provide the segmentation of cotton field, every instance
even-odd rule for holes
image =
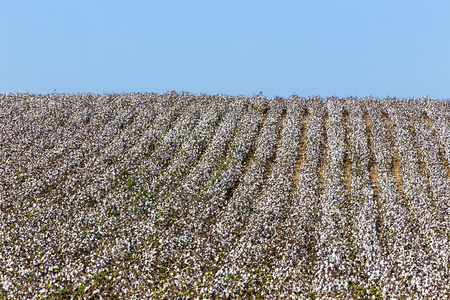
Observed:
[[[359,298],[450,298],[450,102],[425,98],[416,100],[298,97],[268,99],[261,96],[196,95],[172,92],[163,94],[62,95],[0,94],[0,299],[201,299],[244,298],[248,299]]]

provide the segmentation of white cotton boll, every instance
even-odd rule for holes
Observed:
[[[354,297],[357,291],[347,285],[373,288],[384,297],[430,298],[435,293],[446,291],[445,272],[448,262],[447,247],[448,207],[446,200],[448,181],[443,159],[449,160],[448,105],[427,98],[423,102],[365,99],[276,98],[272,99],[166,93],[162,95],[93,95],[65,96],[63,103],[59,97],[0,96],[3,141],[12,141],[0,154],[2,179],[11,182],[0,198],[5,221],[0,226],[4,249],[0,264],[5,266],[0,282],[19,283],[24,286],[8,285],[8,296],[15,298],[32,297],[42,290],[48,296],[66,282],[77,289],[75,282],[85,286],[84,297],[109,288],[119,297],[134,299],[162,297],[175,299],[189,290],[188,298],[203,292],[205,298],[228,296],[234,298],[245,297],[245,291],[263,289],[262,297],[304,297],[311,291],[321,298]],[[298,161],[299,145],[303,145],[302,163]],[[307,126],[302,128],[307,114]]]

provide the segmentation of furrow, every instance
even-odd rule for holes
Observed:
[[[303,119],[302,120],[300,134],[300,139],[299,148],[296,160],[296,164],[294,170],[294,176],[293,178],[294,182],[293,189],[295,190],[298,188],[299,182],[301,175],[301,167],[303,163],[304,159],[306,146],[305,144],[307,125],[308,127],[308,122],[310,115],[308,111],[306,111],[306,112]]]
[[[315,238],[317,241],[315,252],[317,253],[317,259],[314,268],[314,276],[312,281],[313,291],[321,296],[334,297],[341,295],[345,297],[352,295],[352,291],[347,289],[341,288],[349,284],[354,285],[360,278],[355,278],[355,282],[347,283],[342,282],[344,278],[356,271],[352,264],[352,258],[355,254],[355,248],[348,246],[352,245],[350,236],[351,232],[346,229],[350,220],[348,213],[347,195],[344,184],[344,175],[343,168],[345,148],[345,134],[343,126],[343,109],[342,104],[339,99],[329,97],[326,101],[326,105],[329,118],[326,126],[327,136],[327,147],[328,153],[326,162],[325,183],[325,190],[320,196],[319,214],[320,218],[315,225]],[[321,278],[329,278],[326,281]]]
[[[355,246],[356,250],[354,254],[355,270],[361,275],[358,284],[353,286],[355,294],[364,289],[378,287],[380,278],[379,274],[374,274],[371,270],[388,270],[381,262],[383,255],[383,249],[380,242],[382,240],[381,223],[377,231],[377,222],[380,218],[379,210],[373,198],[373,191],[371,187],[369,166],[370,152],[368,145],[368,139],[366,122],[360,100],[349,98],[345,104],[349,114],[349,119],[347,135],[349,143],[349,158],[351,162],[351,189],[348,198],[349,202],[348,209],[349,227],[347,230],[351,231],[351,236],[349,239]]]
[[[345,136],[344,140],[345,146],[343,162],[344,186],[344,187],[347,192],[347,194],[351,193],[352,185],[352,178],[351,174],[352,166],[351,156],[350,158],[351,147],[349,137],[349,130],[350,118],[349,114],[347,110],[344,110],[343,115],[343,125]]]
[[[405,196],[403,183],[402,176],[402,170],[400,164],[400,158],[398,153],[396,144],[395,144],[392,132],[392,123],[389,117],[386,113],[383,113],[383,120],[384,120],[387,131],[388,138],[393,156],[391,170],[394,177],[396,183],[397,189],[401,196],[403,202],[406,202],[406,196]]]
[[[328,115],[326,112],[322,117],[323,128],[326,128],[322,132],[323,147],[321,147],[321,152],[318,171],[319,187],[320,187],[319,194],[320,195],[324,192],[325,188],[325,180],[326,164],[328,157],[328,137],[326,129],[327,127],[328,119]]]
[[[448,161],[442,151],[442,148],[438,134],[433,124],[433,121],[425,114],[427,113],[423,113],[423,117],[426,121],[428,124],[428,128],[431,132],[438,146],[438,153],[439,159],[441,162],[450,181],[450,166]]]
[[[370,182],[373,193],[373,203],[377,206],[376,225],[376,230],[378,235],[383,234],[381,233],[383,226],[383,219],[380,213],[381,208],[382,204],[380,200],[379,194],[381,188],[378,176],[377,165],[376,158],[374,152],[374,147],[372,139],[372,132],[371,125],[372,127],[371,121],[367,112],[366,111],[363,116],[366,124],[367,145],[370,154],[368,168],[369,166],[369,172]],[[379,240],[382,241],[382,239],[380,236]]]
[[[426,168],[425,164],[424,159],[421,153],[421,150],[417,142],[417,138],[416,131],[414,127],[414,126],[417,122],[417,120],[412,121],[412,118],[417,118],[412,113],[407,120],[408,128],[411,136],[411,140],[417,157],[417,165],[421,176],[423,177],[427,195],[430,199],[431,201],[434,197],[433,196],[433,192],[430,183],[430,178],[429,173],[424,169]],[[421,146],[425,146],[422,143]]]
[[[272,172],[273,167],[276,160],[278,151],[274,151],[272,155],[269,160],[265,169],[264,182],[264,187],[269,177]],[[282,128],[283,128],[286,117],[286,110],[284,107],[283,110],[279,126],[280,130],[278,131],[277,140],[277,148],[279,147],[280,141],[282,137]]]

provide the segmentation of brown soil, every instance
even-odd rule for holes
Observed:
[[[282,136],[282,132],[287,113],[285,109],[282,114],[279,127],[278,126],[277,144],[276,148],[268,161],[264,177],[264,182],[266,182],[270,175],[277,156],[278,150]]]
[[[294,183],[293,190],[297,189],[298,186],[301,173],[301,167],[303,163],[304,159],[304,155],[306,150],[306,142],[305,144],[306,136],[306,131],[309,118],[309,112],[307,111],[306,110],[301,124],[301,133],[299,145],[298,153],[295,166],[294,169]]]
[[[248,163],[244,164],[244,171],[243,175],[245,176],[245,172],[246,174],[247,172],[251,166],[254,162],[254,158],[251,156],[249,156]],[[254,154],[253,146],[249,153],[250,155],[250,153]]]
[[[343,124],[345,135],[344,144],[345,142],[345,151],[343,160],[344,182],[344,187],[348,194],[352,193],[351,192],[351,169],[352,163],[350,155],[351,151],[351,147],[349,137],[349,129],[350,119],[349,115],[347,111],[345,111],[343,117]]]
[[[375,157],[373,149],[372,135],[371,130],[371,122],[367,112],[363,115],[366,123],[366,133],[368,146],[370,154],[369,161],[369,178],[373,192],[373,200],[377,207],[378,211],[381,211],[382,205],[379,198],[379,192],[381,188],[378,178],[377,166]],[[380,213],[377,213],[376,220],[376,230],[379,234],[383,226],[383,219]]]
[[[265,123],[265,121],[267,117],[267,111],[266,111],[263,116],[263,117],[261,121],[258,125],[257,132],[254,138],[251,148],[248,153],[245,160],[244,161],[244,171],[242,177],[243,179],[248,170],[254,162],[254,154],[256,150],[256,144],[259,138],[261,131],[261,130]]]
[[[383,115],[388,135],[388,138],[393,156],[392,167],[392,171],[397,187],[399,193],[403,201],[406,203],[406,197],[404,191],[402,179],[402,171],[400,165],[400,158],[393,139],[392,134],[392,123],[389,117],[385,112]]]
[[[444,167],[448,177],[450,180],[450,169],[449,164],[442,152],[442,147],[439,141],[436,130],[435,129],[431,119],[425,114],[423,114],[424,119],[426,120],[429,126],[429,130],[431,131],[438,146],[438,154],[441,162]]]
[[[322,119],[323,123],[322,138],[323,143],[322,145],[319,164],[319,171],[318,173],[319,185],[321,189],[319,190],[319,194],[323,194],[325,187],[325,176],[327,157],[328,157],[327,150],[327,136],[326,127],[328,119],[328,115],[324,115]]]
[[[433,197],[428,174],[425,170],[425,164],[419,148],[417,143],[415,130],[413,125],[413,121],[412,120],[408,120],[408,128],[410,133],[413,138],[413,146],[415,150],[417,157],[418,163],[418,167],[421,174],[424,179],[427,192],[427,193],[432,200],[434,198]]]
[[[370,152],[369,165],[369,173],[370,183],[371,183],[374,194],[374,201],[378,204],[376,205],[381,206],[381,204],[379,200],[379,192],[381,188],[378,179],[378,174],[376,166],[376,162],[374,153],[373,148],[372,138],[371,127],[371,122],[369,117],[367,113],[365,113],[364,117],[366,124],[366,133],[368,140],[368,147]]]

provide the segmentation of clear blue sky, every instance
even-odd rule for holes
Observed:
[[[0,2],[0,93],[20,92],[41,93],[99,93],[187,91],[194,93],[245,95],[262,92],[266,96],[314,95],[333,96],[419,97],[428,95],[435,98],[450,98],[450,1],[446,0],[358,0],[258,1],[254,0],[118,1],[5,0]]]

